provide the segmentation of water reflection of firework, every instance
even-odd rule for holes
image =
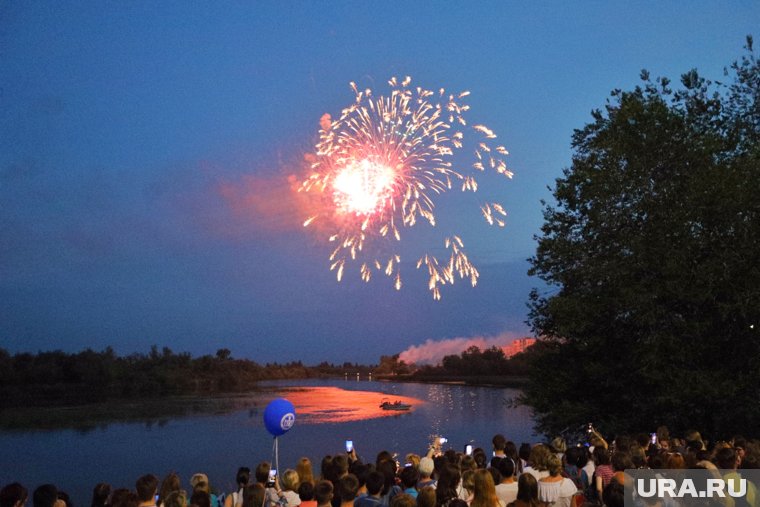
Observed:
[[[311,162],[311,173],[301,185],[300,191],[315,193],[320,197],[319,212],[307,218],[304,227],[319,222],[328,232],[329,240],[336,245],[330,257],[331,267],[340,282],[348,262],[359,262],[361,278],[368,283],[376,271],[393,278],[397,290],[401,288],[400,255],[394,252],[383,257],[364,251],[368,241],[379,238],[401,241],[401,231],[423,221],[435,226],[435,197],[456,187],[462,191],[478,191],[477,173],[492,170],[512,178],[503,157],[508,153],[504,147],[490,144],[497,136],[484,125],[467,126],[465,115],[469,108],[463,101],[469,92],[447,95],[443,88],[436,92],[420,88],[412,89],[408,76],[400,83],[394,77],[390,81],[391,95],[374,97],[369,89],[361,91],[351,82],[356,100],[334,121],[326,114],[320,121],[320,139]],[[457,277],[469,280],[474,287],[480,275],[465,253],[464,244],[459,235],[451,234],[443,240],[448,257],[440,259],[430,254],[422,255],[416,263],[417,269],[425,267],[429,275],[428,287],[435,299],[440,299],[440,286],[454,283]],[[482,215],[489,224],[504,227],[506,212],[501,204],[489,202],[481,205]],[[474,163],[466,170],[455,168],[452,161],[455,151],[463,147],[471,141],[475,156]]]

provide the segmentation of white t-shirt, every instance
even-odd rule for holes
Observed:
[[[527,467],[523,469],[523,473],[528,473],[532,475],[536,478],[537,481],[540,481],[540,479],[547,477],[551,474],[546,470],[542,471],[538,471],[538,470],[530,466]]]
[[[515,480],[511,483],[501,483],[495,486],[497,496],[504,504],[508,504],[516,500],[518,489],[518,484]]]
[[[593,460],[589,459],[589,460],[586,465],[582,468],[586,473],[588,480],[589,484],[591,484],[593,480],[594,470],[595,472],[595,466]]]
[[[538,493],[539,501],[549,504],[553,507],[570,507],[573,495],[577,492],[577,488],[572,480],[563,477],[562,480],[554,482],[542,481],[538,481]]]

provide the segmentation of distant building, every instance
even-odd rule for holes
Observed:
[[[515,340],[509,344],[502,347],[503,351],[508,358],[513,356],[524,351],[535,343],[537,339],[528,337],[524,337]]]

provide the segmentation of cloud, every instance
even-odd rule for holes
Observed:
[[[399,359],[407,363],[424,364],[439,364],[445,356],[460,354],[468,348],[474,346],[484,349],[494,346],[499,347],[504,347],[524,336],[511,332],[505,332],[496,336],[487,337],[483,336],[459,337],[450,339],[436,340],[429,339],[419,345],[412,345],[400,354]]]
[[[231,218],[237,226],[250,229],[282,232],[301,228],[305,217],[297,190],[299,183],[294,175],[285,176],[281,175],[270,176],[246,175],[237,180],[224,180],[218,183],[216,190],[218,194],[227,205],[231,214]]]

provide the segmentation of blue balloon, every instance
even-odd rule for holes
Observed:
[[[291,429],[295,422],[295,409],[293,404],[285,398],[278,398],[271,401],[267,406],[264,412],[264,423],[267,431],[276,437],[282,435]]]

